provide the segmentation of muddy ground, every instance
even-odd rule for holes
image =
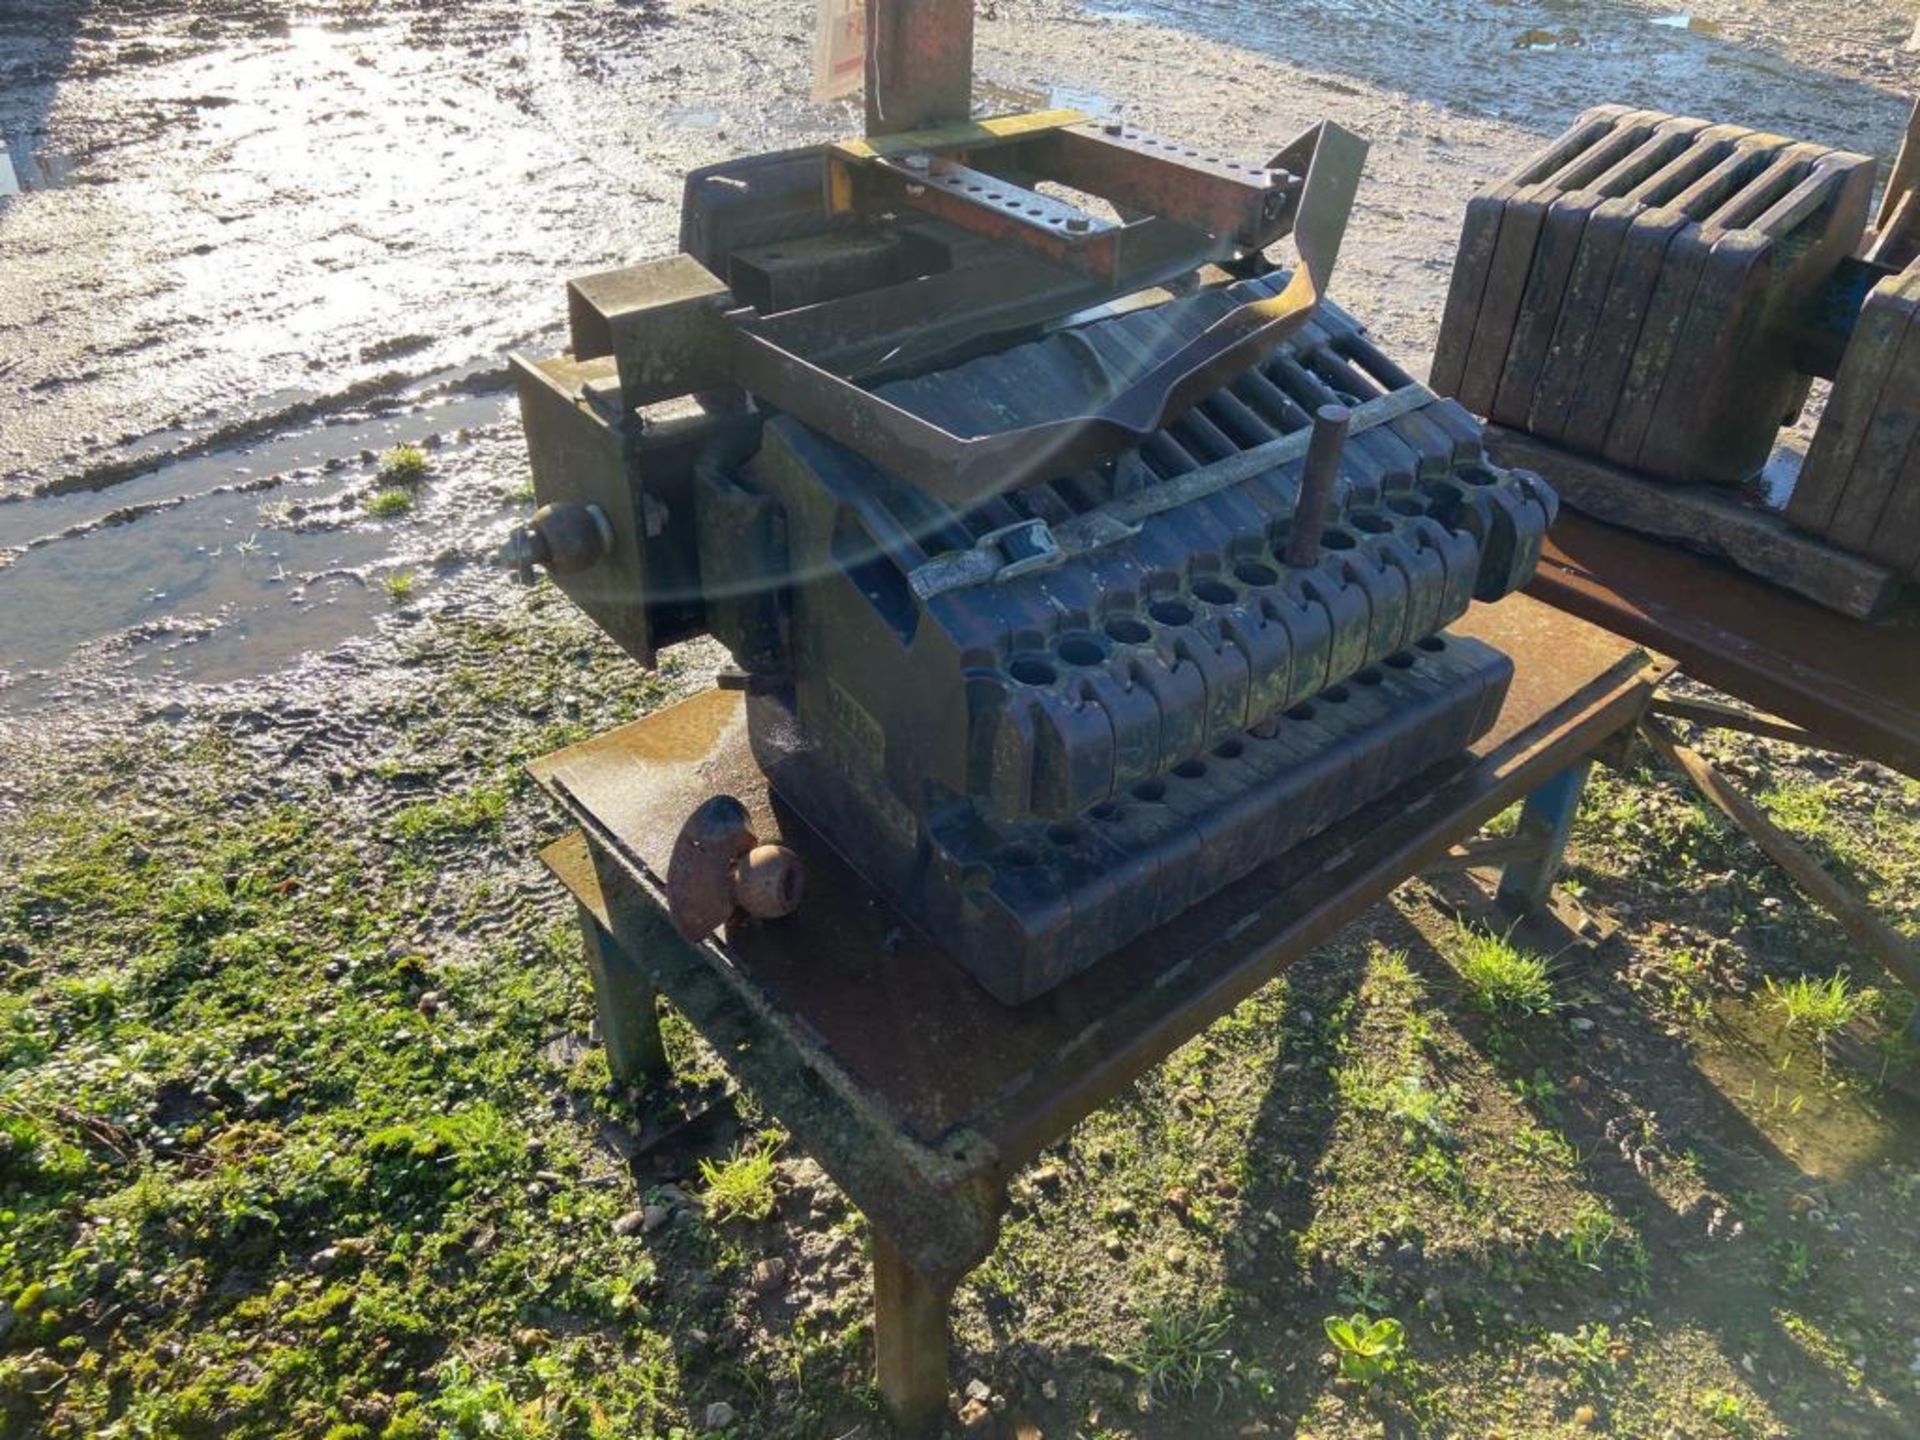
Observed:
[[[717,157],[818,140],[858,127],[855,104],[809,102],[810,6],[481,0],[473,3],[16,3],[0,8],[0,118],[15,193],[0,208],[0,601],[12,622],[0,662],[0,706],[116,691],[125,675],[216,681],[254,676],[374,628],[386,617],[383,576],[411,572],[423,601],[491,556],[524,478],[509,454],[495,467],[458,438],[510,423],[501,370],[504,350],[558,348],[563,278],[672,247],[682,172]],[[1343,253],[1337,293],[1417,370],[1430,350],[1463,200],[1588,104],[1609,100],[1675,107],[1886,155],[1901,129],[1910,16],[1889,4],[1659,5],[1483,0],[1268,6],[1011,0],[981,7],[978,68],[984,104],[1060,99],[1258,156],[1328,114],[1375,142],[1358,219]],[[453,440],[420,513],[398,523],[363,513],[364,461],[399,438]]]
[[[669,248],[685,167],[857,129],[855,108],[806,99],[810,7],[670,3],[15,3],[0,14],[0,1203],[0,1432],[24,1434],[643,1434],[716,1428],[765,1435],[873,1433],[861,1222],[743,1095],[697,1142],[628,1169],[632,1133],[720,1093],[720,1075],[688,1033],[670,1035],[688,1079],[669,1094],[608,1093],[564,910],[531,857],[557,823],[518,776],[525,758],[705,682],[718,655],[695,646],[643,677],[548,590],[516,590],[491,559],[528,492],[502,353],[559,347],[564,277]],[[962,1292],[956,1365],[981,1424],[1009,1434],[1910,1434],[1920,1427],[1920,1118],[1887,1088],[1904,1013],[1827,923],[1663,776],[1643,768],[1599,784],[1577,833],[1571,889],[1608,940],[1559,955],[1541,1005],[1492,1005],[1448,892],[1416,884],[1168,1065],[1023,1182],[1002,1253]],[[1058,99],[1258,156],[1325,114],[1375,143],[1335,290],[1416,371],[1430,348],[1464,199],[1589,103],[1632,100],[1890,154],[1915,74],[1905,7],[1832,3],[1048,4],[983,4],[978,75],[993,104]],[[1877,768],[1719,740],[1716,753],[1910,929],[1920,903],[1920,793]],[[774,1152],[772,1216],[722,1221],[699,1161]],[[1323,1321],[1357,1313],[1402,1324],[1405,1347],[1382,1375],[1342,1377]],[[430,472],[405,509],[376,504],[378,454],[401,440],[426,446]],[[1781,987],[1838,973],[1849,986],[1828,1040]]]

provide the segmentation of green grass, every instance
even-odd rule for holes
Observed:
[[[667,1435],[723,1396],[745,1409],[741,1384],[715,1363],[689,1377],[680,1336],[724,1325],[714,1300],[662,1284],[668,1253],[712,1271],[696,1226],[642,1238],[615,1232],[635,1198],[632,1178],[596,1137],[605,1123],[638,1128],[630,1100],[606,1093],[604,1064],[580,1086],[552,1041],[587,1034],[592,1017],[575,923],[543,885],[530,904],[501,872],[532,871],[536,831],[508,830],[509,782],[471,775],[474,757],[543,750],[555,719],[526,709],[525,689],[565,685],[573,724],[595,730],[623,722],[664,687],[637,684],[609,652],[583,668],[587,626],[532,604],[510,624],[454,620],[403,642],[421,659],[397,681],[336,697],[349,729],[324,760],[252,759],[218,705],[167,730],[58,743],[59,774],[19,730],[0,733],[9,761],[31,756],[46,782],[0,813],[0,1309],[0,1435],[404,1439],[445,1435]],[[799,1350],[832,1401],[798,1400],[797,1419],[848,1401],[866,1362],[841,1355],[841,1327],[742,1368],[789,1374]],[[454,675],[452,660],[514,677],[515,692],[481,696]],[[381,777],[379,761],[397,756],[412,794]],[[157,783],[165,803],[128,802]],[[543,651],[577,658],[541,672]]]
[[[402,841],[413,843],[430,843],[480,831],[497,829],[505,815],[509,796],[503,787],[482,785],[450,795],[416,803],[397,812],[390,823],[393,834]]]
[[[704,1198],[708,1216],[718,1224],[738,1219],[753,1221],[764,1220],[772,1215],[776,1204],[774,1155],[770,1147],[759,1144],[735,1150],[725,1162],[702,1158],[699,1168],[705,1187]]]
[[[1844,974],[1835,974],[1823,979],[1801,975],[1783,983],[1767,976],[1766,987],[1770,1002],[1783,1017],[1788,1030],[1806,1033],[1817,1043],[1823,1044],[1866,1012],[1877,999],[1877,992],[1871,989],[1856,990]]]
[[[428,475],[429,461],[424,449],[410,444],[401,444],[383,453],[379,461],[377,476],[382,485],[392,487],[413,487],[421,483]]]
[[[415,496],[408,490],[397,487],[387,487],[376,490],[365,500],[365,508],[369,514],[377,518],[392,518],[411,512],[415,503]]]
[[[1920,815],[1911,814],[1916,797],[1913,781],[1902,782],[1897,791],[1890,785],[1874,798],[1870,811],[1846,802],[1826,783],[1785,781],[1761,792],[1760,801],[1781,826],[1810,844],[1816,856],[1841,868],[1874,906],[1897,915],[1905,911],[1910,932],[1920,889]]]
[[[1621,1235],[1620,1222],[1603,1207],[1593,1202],[1582,1203],[1576,1212],[1565,1238],[1565,1245],[1568,1256],[1577,1265],[1594,1268]]]
[[[1499,1017],[1538,1016],[1557,1007],[1551,964],[1547,959],[1513,944],[1507,937],[1461,923],[1456,926],[1448,944],[1449,955],[1471,1001],[1482,1010]]]
[[[394,572],[384,577],[380,583],[391,601],[397,604],[403,604],[413,597],[416,590],[416,577],[410,572]]]
[[[1148,1311],[1144,1327],[1132,1346],[1118,1360],[1122,1367],[1139,1376],[1149,1396],[1160,1400],[1193,1396],[1205,1389],[1217,1390],[1231,1370],[1232,1351],[1224,1342],[1231,1325],[1231,1316],[1221,1308],[1162,1303]]]

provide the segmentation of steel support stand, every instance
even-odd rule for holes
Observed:
[[[590,972],[597,1018],[612,1078],[621,1084],[633,1084],[664,1077],[669,1069],[659,1027],[655,989],[635,958],[610,935],[590,909],[581,904],[578,911],[585,958]]]
[[[1513,914],[1525,914],[1545,905],[1562,861],[1592,762],[1584,757],[1543,783],[1525,799],[1517,830],[1517,836],[1536,841],[1540,848],[1534,856],[1509,862],[1502,870],[1496,898],[1499,904]]]
[[[950,1287],[942,1286],[915,1269],[883,1232],[876,1228],[870,1232],[875,1298],[875,1342],[878,1386],[884,1406],[902,1435],[915,1436],[933,1433],[946,1412],[949,1377],[948,1364]]]

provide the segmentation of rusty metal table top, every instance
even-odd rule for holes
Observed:
[[[1527,593],[1679,661],[1686,673],[1806,728],[1812,734],[1915,776],[1920,776],[1920,605],[1910,595],[1885,620],[1869,623],[1849,619],[1752,577],[1719,560],[1564,510],[1549,534],[1538,573]]]
[[[1518,596],[1475,611],[1456,629],[1495,644],[1515,660],[1514,682],[1499,722],[1473,750],[1261,869],[1043,997],[1015,1010],[999,1004],[886,905],[773,798],[748,752],[743,700],[715,690],[535,762],[533,770],[587,834],[549,847],[548,861],[590,909],[600,882],[661,908],[661,876],[681,819],[710,794],[728,792],[745,802],[763,840],[778,838],[802,852],[808,868],[807,896],[797,916],[771,924],[741,923],[696,949],[738,1005],[762,1018],[757,1044],[792,1050],[784,1062],[812,1071],[814,1090],[853,1107],[945,1175],[1008,1174],[1303,953],[1515,800],[1638,716],[1662,670],[1632,645],[1548,606]]]

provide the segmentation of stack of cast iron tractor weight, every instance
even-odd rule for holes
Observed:
[[[1824,294],[1831,274],[1863,234],[1871,191],[1872,163],[1863,157],[1696,119],[1601,106],[1494,189],[1470,202],[1431,375],[1434,386],[1487,418],[1660,478],[1738,485],[1764,465],[1779,427],[1796,412],[1807,387],[1792,365],[1792,329]]]
[[[1896,270],[1883,261],[1863,302],[1799,480],[1785,512],[1793,525],[1883,564],[1904,580],[1920,580],[1920,264]],[[1874,255],[1891,259],[1891,246],[1879,246]]]
[[[1468,206],[1431,377],[1435,389],[1520,436],[1618,470],[1552,466],[1573,504],[1628,525],[1638,511],[1612,483],[1621,476],[1676,485],[1754,487],[1783,427],[1795,419],[1815,375],[1834,384],[1783,514],[1794,530],[1885,566],[1893,579],[1920,578],[1920,292],[1913,261],[1913,163],[1905,150],[1871,233],[1867,226],[1874,164],[1860,155],[1704,120],[1608,105],[1587,112],[1563,135]],[[1772,576],[1842,608],[1862,603],[1859,588],[1828,596],[1794,572]],[[1770,538],[1735,561],[1765,572],[1783,548]],[[1546,466],[1550,452],[1530,443],[1512,448]],[[1892,582],[1863,593],[1890,595]]]
[[[1494,600],[1528,581],[1557,501],[1537,478],[1488,464],[1474,420],[1393,365],[1354,319],[1321,297],[1365,152],[1336,126],[1318,126],[1266,165],[1240,165],[1118,125],[1053,114],[1004,118],[735,162],[690,177],[679,257],[574,282],[571,356],[516,365],[541,506],[517,545],[644,663],[669,641],[709,631],[735,656],[756,758],[784,802],[1001,1001],[1024,1002],[1474,741],[1497,717],[1512,669],[1503,655],[1443,630],[1475,599]],[[682,834],[724,849],[728,807],[716,800]],[[675,910],[683,934],[698,938],[733,907]],[[1262,250],[1291,231],[1300,258],[1291,273],[1273,269]],[[1115,203],[1069,202],[1034,187],[1044,179]]]

